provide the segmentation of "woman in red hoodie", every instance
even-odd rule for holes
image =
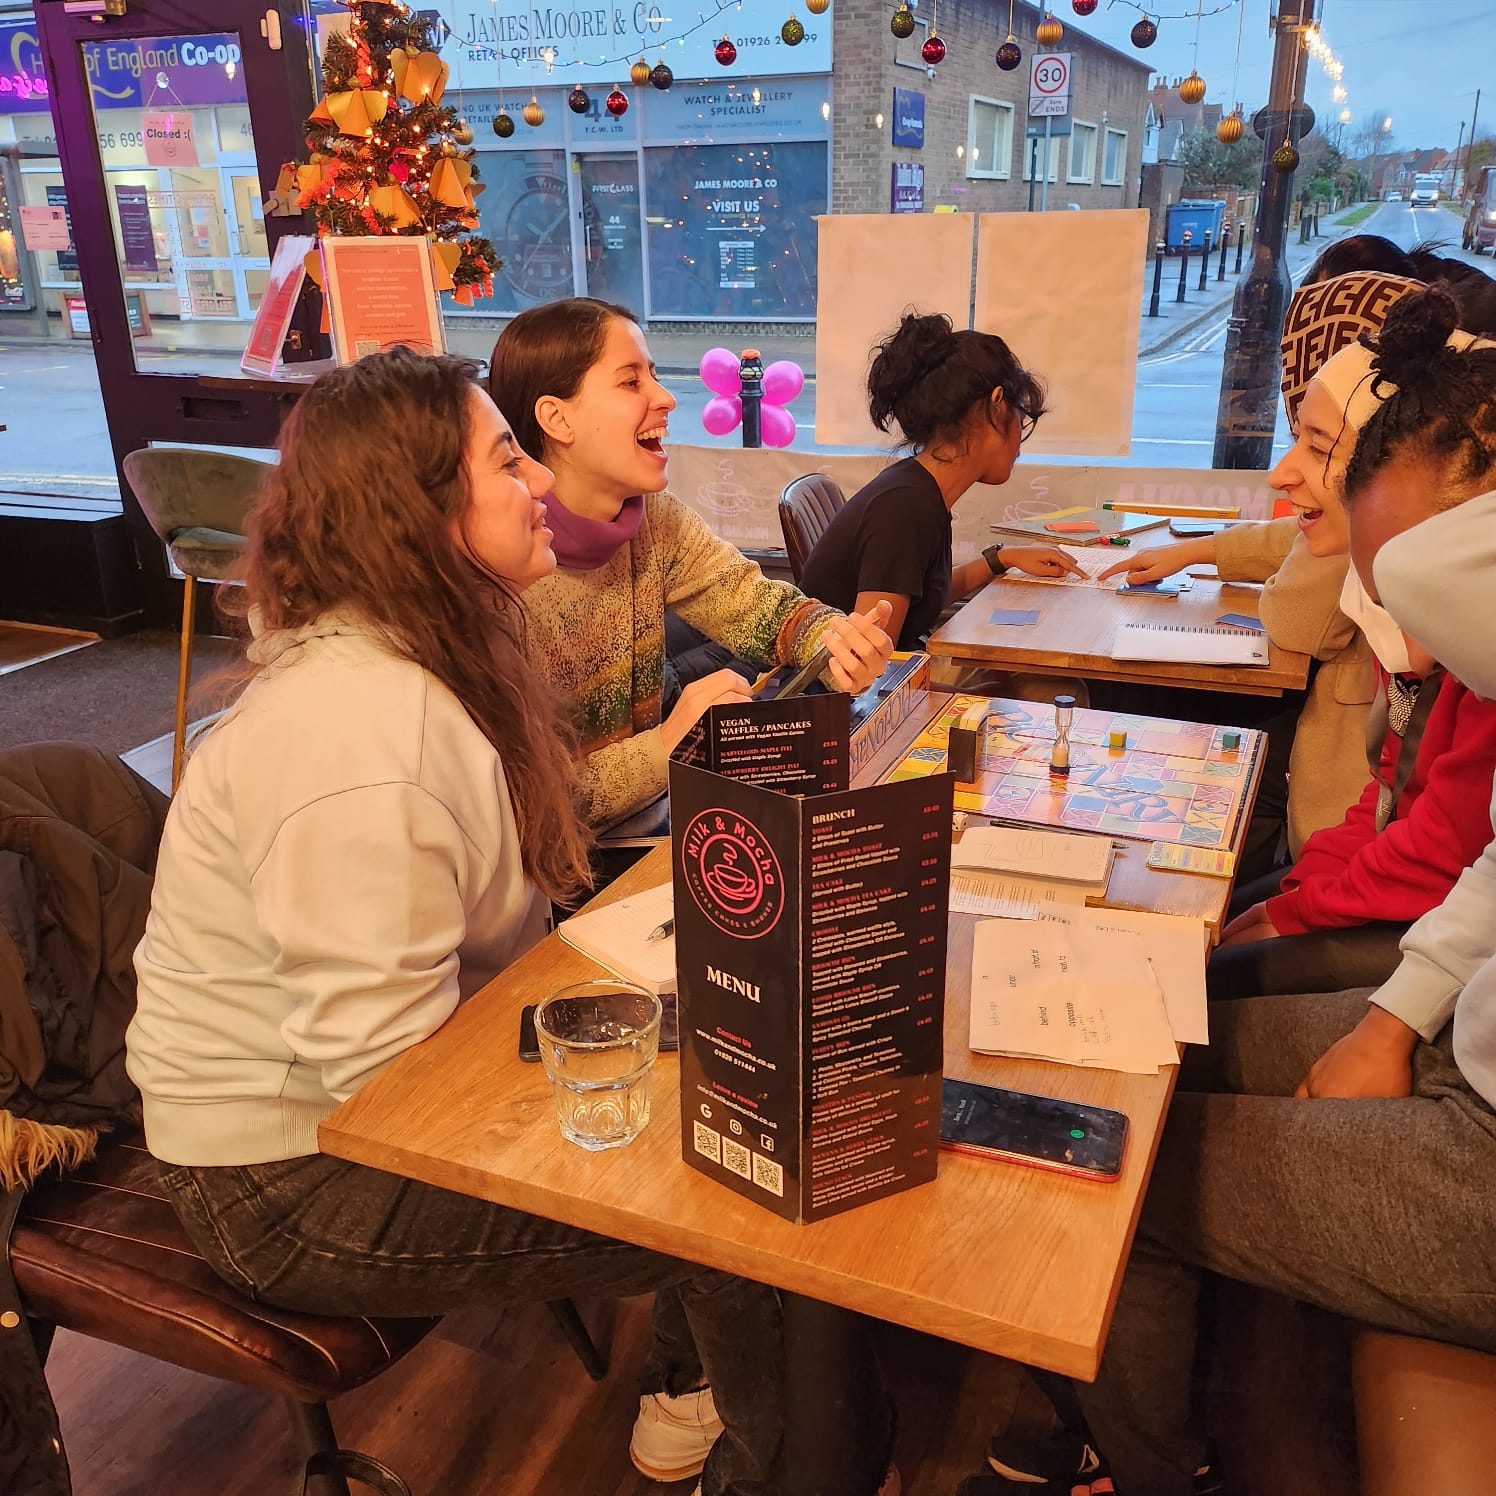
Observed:
[[[1362,592],[1352,570],[1341,605],[1366,632],[1378,660],[1379,693],[1368,723],[1368,753],[1374,775],[1339,824],[1313,833],[1276,891],[1268,878],[1239,890],[1236,907],[1248,906],[1229,924],[1207,970],[1210,997],[1223,999],[1286,992],[1333,991],[1385,981],[1400,961],[1399,940],[1409,924],[1437,905],[1491,837],[1486,807],[1496,766],[1496,703],[1479,699],[1438,665]],[[1272,476],[1298,512],[1307,543],[1316,554],[1339,554],[1348,547],[1348,525],[1339,494],[1349,451],[1380,400],[1371,393],[1370,351],[1353,343],[1326,363],[1309,387],[1298,414],[1295,444]]]

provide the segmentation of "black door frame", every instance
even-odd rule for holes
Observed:
[[[106,17],[102,0],[95,15],[66,12],[60,0],[36,0],[35,15],[50,86],[59,157],[67,193],[82,291],[86,299],[107,424],[134,551],[144,622],[169,627],[181,613],[181,582],[170,575],[165,552],[131,493],[120,466],[125,455],[153,442],[269,448],[301,388],[262,380],[139,371],[136,366],[81,43],[237,31],[262,194],[274,191],[281,164],[305,153],[302,123],[315,104],[311,43],[312,23],[306,4],[290,0],[130,0],[126,15]],[[270,254],[283,234],[309,232],[307,215],[265,217]],[[261,27],[272,14],[278,18],[280,47],[273,50]]]

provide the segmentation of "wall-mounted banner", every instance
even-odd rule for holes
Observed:
[[[925,169],[922,162],[897,161],[892,163],[892,173],[890,211],[896,214],[922,213],[924,206],[924,179]]]
[[[84,43],[85,66],[96,110],[129,107],[168,109],[247,101],[239,38],[233,33],[210,34]]]
[[[585,0],[556,3],[528,0],[496,6],[484,0],[438,0],[418,10],[443,20],[450,34],[442,39],[442,54],[453,70],[453,82],[467,88],[495,87],[526,89],[555,84],[626,84],[629,65],[643,55],[652,66],[662,58],[678,79],[721,79],[724,72],[713,51],[725,34],[738,50],[732,72],[740,78],[831,72],[831,15],[803,16],[804,41],[791,48],[781,38],[786,12],[781,0],[743,0],[685,36],[680,35],[705,13],[697,6],[671,6],[663,0],[629,0],[625,3],[590,4]]]
[[[895,87],[893,91],[893,119],[892,142],[896,147],[922,148],[924,141],[925,119],[925,95],[919,91]]]
[[[680,84],[665,92],[649,89],[642,90],[644,140],[648,144],[709,144],[744,140],[761,141],[783,138],[825,139],[828,133],[830,79],[822,77],[757,81],[727,77]]]

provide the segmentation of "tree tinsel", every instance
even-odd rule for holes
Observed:
[[[473,234],[479,222],[473,199],[482,189],[474,162],[475,151],[456,144],[458,114],[443,100],[448,70],[431,46],[431,23],[397,0],[353,0],[349,32],[328,35],[322,62],[323,98],[304,128],[311,158],[297,165],[298,205],[313,210],[321,235],[429,235],[438,243],[438,283],[445,286],[444,265],[457,301],[470,306],[474,296],[492,295],[492,276],[502,264],[489,240]]]

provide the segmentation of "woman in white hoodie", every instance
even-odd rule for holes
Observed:
[[[425,1316],[497,1300],[656,1292],[655,1337],[631,1451],[641,1471],[667,1481],[702,1473],[706,1496],[770,1496],[778,1487],[783,1340],[775,1291],[580,1230],[317,1153],[317,1124],[546,931],[549,898],[569,899],[587,883],[587,840],[577,817],[575,764],[556,707],[527,662],[517,593],[556,567],[542,501],[552,474],[525,454],[464,361],[393,350],[326,375],[308,390],[284,427],[280,461],[248,523],[247,601],[253,630],[248,687],[193,754],[164,830],[150,920],[137,953],[138,1013],[128,1033],[128,1070],[142,1092],[147,1140],[189,1237],[227,1282],[266,1303],[323,1313]],[[494,1043],[513,1043],[518,1012]]]

